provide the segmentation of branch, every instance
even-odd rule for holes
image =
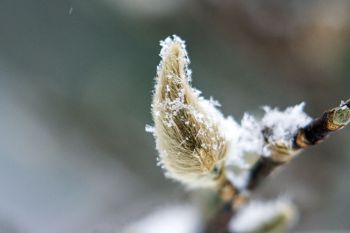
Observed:
[[[321,117],[315,119],[308,124],[304,127],[300,128],[293,137],[292,150],[287,153],[280,152],[280,156],[262,157],[257,162],[252,169],[250,173],[250,178],[248,183],[247,188],[250,191],[254,190],[261,182],[264,178],[268,176],[273,170],[289,161],[285,159],[285,155],[291,155],[290,158],[296,153],[297,153],[302,149],[321,143],[329,134],[343,128],[345,126],[350,122],[350,99],[345,102],[341,103],[340,107],[337,107],[325,112]],[[280,160],[279,161],[279,157],[283,157],[284,159]]]
[[[299,129],[293,140],[293,146],[296,150],[305,148],[310,146],[315,145],[323,141],[330,133],[341,129],[345,126],[350,122],[350,99],[339,106],[326,112],[320,117],[314,120],[309,124],[303,128]]]
[[[206,233],[228,233],[228,225],[235,213],[234,208],[232,208],[232,206],[231,202],[225,202],[218,211],[212,219],[207,223],[203,232]]]
[[[258,187],[258,186],[262,181],[264,178],[271,174],[272,171],[281,165],[286,164],[283,162],[279,162],[275,161],[271,158],[267,157],[261,157],[256,163],[252,169],[250,173],[250,176],[249,181],[247,187],[248,190],[251,191]]]

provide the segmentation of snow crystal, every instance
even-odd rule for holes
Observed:
[[[221,107],[221,106],[220,102],[216,100],[211,96],[210,97],[209,101],[213,106],[217,107]]]
[[[259,122],[251,115],[245,113],[241,122],[240,134],[238,142],[240,148],[245,152],[250,152],[261,153],[264,141],[261,132],[261,126]]]
[[[176,35],[175,35],[167,37],[165,40],[161,40],[160,43],[161,47],[162,47],[159,55],[162,59],[162,60],[169,55],[169,49],[174,42],[179,43],[182,49],[183,55],[185,57],[183,57],[185,68],[185,72],[188,83],[192,81],[192,72],[188,67],[189,63],[190,65],[190,60],[187,53],[185,41],[184,41],[179,37]],[[158,78],[159,76],[159,71],[160,73],[162,63],[158,65],[157,69],[158,73]]]
[[[153,126],[146,124],[145,127],[145,131],[149,133],[154,133],[155,129]]]
[[[197,89],[192,87],[192,90],[195,96],[198,97],[201,95],[202,91],[201,91]]]
[[[269,107],[264,107],[265,114],[261,121],[262,128],[269,129],[269,134],[268,132],[267,138],[268,142],[282,144],[290,148],[292,147],[292,140],[295,134],[299,128],[303,127],[308,124],[312,120],[303,110],[305,103],[301,103],[301,104],[290,107],[283,111],[280,111],[276,108],[273,109]],[[269,152],[267,148],[264,148],[264,155],[269,157]]]

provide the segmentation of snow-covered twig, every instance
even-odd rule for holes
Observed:
[[[341,129],[345,126],[350,122],[350,100],[341,103],[340,106],[327,111],[320,117],[313,120],[310,123],[303,127],[299,128],[295,134],[292,138],[292,147],[287,150],[280,150],[275,156],[269,157],[261,157],[251,170],[250,175],[249,181],[247,186],[250,191],[257,187],[262,180],[267,176],[276,168],[284,164],[292,158],[290,155],[300,151],[300,150],[308,147],[314,145],[316,145],[323,141],[330,133]]]
[[[319,118],[313,120],[303,111],[304,103],[286,109],[282,111],[268,107],[264,107],[265,114],[260,120],[246,113],[239,124],[231,117],[224,117],[217,108],[219,104],[211,98],[207,100],[200,96],[200,92],[191,86],[191,72],[188,67],[190,63],[184,41],[177,36],[173,36],[161,41],[161,61],[158,67],[152,106],[152,112],[154,123],[154,127],[147,125],[145,130],[154,134],[159,155],[159,164],[163,169],[166,176],[182,183],[188,188],[207,188],[216,191],[221,200],[214,206],[216,214],[203,225],[204,233],[223,233],[228,231],[229,224],[241,210],[241,205],[249,196],[245,194],[250,192],[277,167],[287,163],[295,157],[302,149],[320,142],[331,132],[341,129],[350,122],[350,100],[342,102],[340,106],[326,112]],[[270,226],[274,219],[263,220]]]

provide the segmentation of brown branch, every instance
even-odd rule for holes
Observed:
[[[207,224],[203,232],[206,233],[229,233],[228,226],[229,223],[233,216],[235,212],[231,202],[225,202],[221,207],[217,213],[215,215]]]
[[[306,126],[299,129],[293,138],[293,147],[291,153],[299,150],[304,149],[310,146],[319,144],[321,142],[331,133],[340,129],[347,125],[350,121],[350,99],[343,103],[338,107],[337,107],[325,112],[321,117],[317,118],[312,121]],[[261,182],[264,178],[268,176],[274,170],[278,167],[286,163],[286,161],[277,161],[275,157],[261,157],[254,166],[251,171],[250,175],[250,179],[246,188],[250,191],[254,190]]]
[[[232,184],[228,179],[222,182],[218,191],[220,202],[220,204],[218,204],[218,208],[216,212],[213,216],[206,224],[203,230],[204,233],[228,233],[228,226],[230,221],[235,214],[237,209],[244,203],[246,202],[245,196],[240,194],[236,188]]]
[[[293,140],[293,145],[294,149],[302,149],[310,146],[315,145],[323,141],[330,133],[338,130],[342,128],[349,123],[350,119],[350,99],[339,106],[326,112],[320,117],[312,121],[311,123],[300,129],[298,131]]]
[[[261,157],[259,160],[252,169],[250,175],[250,179],[248,183],[247,189],[250,191],[254,190],[261,182],[264,178],[271,174],[272,171],[279,166],[285,163],[283,162],[279,162],[275,161],[268,157]]]

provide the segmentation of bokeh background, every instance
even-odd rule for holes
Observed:
[[[22,233],[119,232],[123,225],[141,218],[155,208],[186,200],[187,195],[181,186],[164,178],[160,168],[156,166],[156,152],[152,136],[144,131],[145,124],[151,123],[150,105],[156,67],[159,62],[159,40],[176,33],[187,41],[193,73],[193,83],[206,97],[213,96],[223,105],[223,112],[240,120],[245,111],[261,114],[261,106],[266,104],[282,108],[305,101],[307,113],[314,116],[350,97],[350,30],[350,1],[330,1],[186,0],[0,0],[0,233]],[[307,231],[336,230],[350,231],[350,149],[348,128],[334,135],[324,144],[308,150],[288,166],[271,177],[255,196],[270,199],[280,194],[289,194],[301,208],[301,220],[295,232]]]

